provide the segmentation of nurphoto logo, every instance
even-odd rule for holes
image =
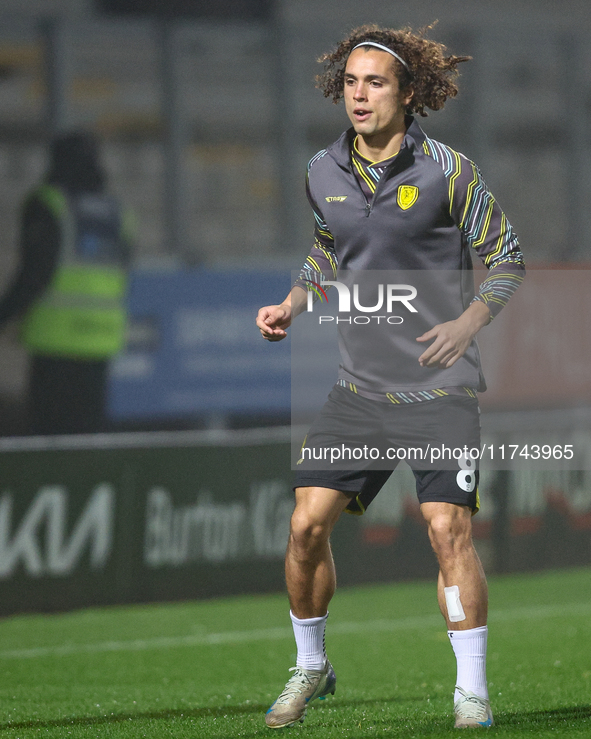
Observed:
[[[383,310],[390,315],[395,307],[404,306],[410,313],[418,313],[417,309],[411,303],[417,296],[417,289],[411,285],[405,284],[377,284],[377,293],[375,305],[362,305],[360,300],[358,284],[353,284],[352,296],[354,309],[359,312],[373,314]],[[332,286],[338,291],[338,313],[351,313],[351,289],[345,284],[338,281],[324,281],[320,284],[309,280],[304,280],[308,285],[307,312],[313,312],[314,296],[321,302],[328,302],[328,297],[324,288]],[[352,321],[357,324],[368,324],[373,319],[380,323],[380,319],[384,318],[390,324],[399,324],[404,322],[403,316],[383,315],[376,316],[355,316]],[[351,317],[336,316],[319,316],[319,323],[335,321],[351,323]]]

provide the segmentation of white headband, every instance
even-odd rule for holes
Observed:
[[[408,65],[399,55],[389,48],[383,45],[376,42],[370,41],[364,41],[355,46],[352,51],[362,46],[372,46],[389,53],[393,56],[410,72]]]

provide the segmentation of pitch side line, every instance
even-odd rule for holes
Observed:
[[[89,653],[101,653],[206,646],[273,640],[293,639],[292,627],[277,627],[273,628],[236,631],[174,637],[160,637],[143,640],[117,641],[100,642],[92,644],[71,644],[25,649],[0,651],[0,659],[11,660],[64,656]],[[433,614],[416,617],[409,617],[397,619],[383,619],[360,623],[356,622],[331,623],[329,629],[331,636],[337,635],[358,634],[363,630],[370,633],[416,630],[431,627],[444,626],[440,615]],[[591,613],[591,603],[573,603],[569,604],[525,607],[490,611],[488,623],[505,622],[516,620],[539,619]]]
[[[0,453],[7,452],[91,450],[98,449],[173,448],[189,446],[196,447],[207,447],[211,446],[232,447],[251,446],[265,444],[290,443],[292,430],[289,426],[271,427],[236,430],[221,429],[147,432],[127,432],[21,437],[10,437],[0,438]]]

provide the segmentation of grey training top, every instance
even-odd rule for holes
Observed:
[[[395,310],[404,319],[400,325],[390,325],[363,310],[340,316],[339,329],[342,361],[338,380],[372,391],[385,392],[463,386],[485,390],[477,344],[474,340],[465,355],[449,369],[421,368],[417,360],[428,344],[416,342],[416,338],[436,324],[457,318],[475,298],[487,304],[494,318],[524,277],[523,259],[514,231],[472,162],[450,148],[427,137],[411,116],[407,118],[408,127],[400,150],[376,182],[371,199],[367,199],[356,176],[351,154],[355,132],[350,128],[338,141],[312,158],[308,170],[308,196],[316,218],[315,243],[296,283],[305,288],[322,280],[349,282],[352,296],[354,283],[360,283],[359,296],[365,289],[362,305],[375,305],[381,271],[390,271],[382,282],[414,285],[417,290],[416,313]],[[474,249],[490,272],[474,299],[471,253]],[[370,323],[364,318],[355,323],[356,316],[369,315]]]

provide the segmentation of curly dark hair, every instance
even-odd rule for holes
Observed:
[[[316,86],[322,90],[325,97],[332,97],[335,104],[343,97],[344,73],[348,57],[354,47],[364,41],[373,41],[386,46],[397,53],[408,64],[408,71],[397,59],[393,58],[394,70],[402,90],[410,87],[413,91],[413,97],[407,108],[407,113],[417,113],[422,116],[428,116],[424,109],[438,110],[442,109],[448,97],[456,97],[458,90],[455,80],[458,75],[457,64],[470,60],[470,56],[445,56],[447,50],[444,45],[425,38],[426,34],[435,24],[430,25],[415,32],[408,26],[399,30],[384,28],[374,24],[359,27],[353,30],[348,37],[340,42],[334,51],[324,54],[318,59],[318,63],[325,63],[324,72],[316,77]]]

